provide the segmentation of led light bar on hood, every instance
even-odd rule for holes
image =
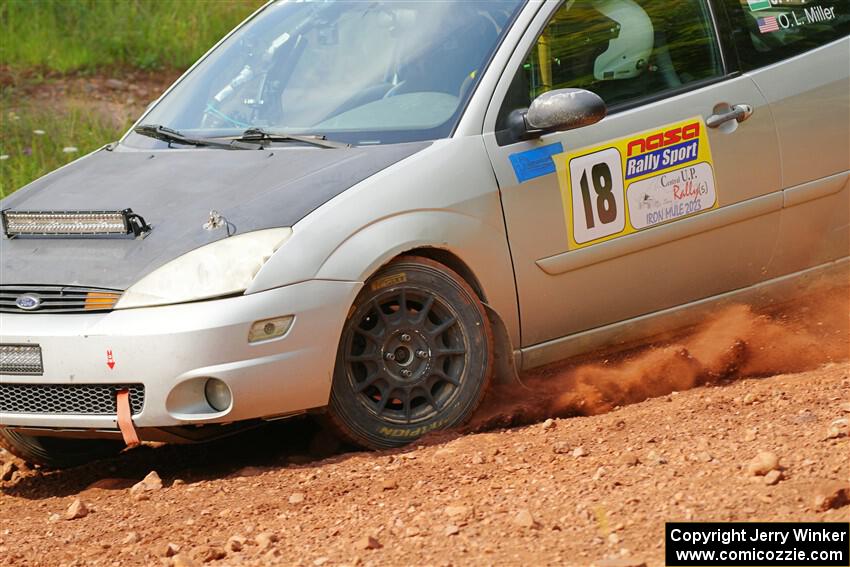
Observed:
[[[131,209],[120,211],[18,211],[6,210],[2,211],[3,230],[6,236],[10,238],[21,236],[73,236],[96,235],[127,235],[142,236],[152,229],[141,216],[133,213]]]

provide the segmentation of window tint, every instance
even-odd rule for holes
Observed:
[[[846,0],[725,0],[730,13],[734,29],[733,35],[742,63],[747,70],[770,64],[829,43],[850,33],[850,3]]]
[[[693,83],[721,76],[723,72],[719,50],[706,0],[567,0],[554,14],[515,77],[500,113],[497,130],[506,130],[508,115],[514,110],[528,107],[534,98],[550,90],[564,88],[580,88],[592,91],[601,96],[609,107],[627,103],[679,89]],[[499,132],[500,143],[508,143],[506,132]]]

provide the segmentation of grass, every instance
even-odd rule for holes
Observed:
[[[69,106],[61,109],[26,106],[15,111],[4,111],[0,117],[0,197],[5,197],[35,179],[105,144],[118,139],[129,126],[130,122],[120,125],[95,109],[79,106]],[[0,107],[8,108],[3,103]]]
[[[90,101],[81,105],[72,99],[34,103],[27,94],[28,88],[46,81],[63,81],[63,75],[95,74],[121,78],[126,70],[164,70],[179,71],[185,69],[248,15],[264,4],[266,0],[0,0],[0,79],[11,77],[11,84],[0,81],[0,199],[37,178],[109,142],[117,140],[130,125],[130,121],[119,123],[105,105],[100,109]]]
[[[167,68],[182,69],[187,67],[238,23],[265,2],[261,0],[0,0],[0,64],[14,71],[33,71],[61,73],[128,67],[146,70]]]

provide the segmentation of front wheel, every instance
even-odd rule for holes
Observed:
[[[490,324],[483,306],[473,289],[455,272],[438,262],[418,257],[401,257],[383,268],[368,282],[357,298],[344,326],[337,356],[329,409],[331,421],[345,438],[362,447],[377,449],[397,447],[411,442],[430,431],[458,426],[469,418],[483,399],[492,375],[493,338]]]
[[[9,452],[27,462],[53,468],[65,468],[82,464],[118,454],[125,446],[124,442],[101,439],[70,439],[55,437],[39,437],[28,435],[5,429],[0,429],[0,447],[6,448]]]

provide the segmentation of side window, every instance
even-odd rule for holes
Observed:
[[[846,0],[725,0],[733,26],[733,37],[745,70],[761,67],[821,46],[850,34],[850,3]]]
[[[690,84],[721,76],[724,72],[707,0],[566,0],[552,17],[514,78],[498,118],[497,135],[500,144],[511,142],[507,131],[508,117],[514,110],[527,108],[535,97],[550,90],[564,88],[580,88],[592,91],[601,96],[610,107],[640,100],[683,88]]]

